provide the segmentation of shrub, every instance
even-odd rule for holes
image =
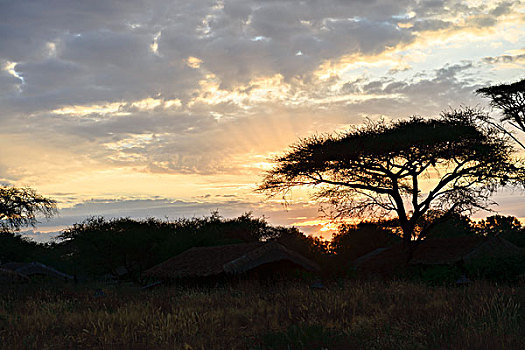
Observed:
[[[525,253],[508,257],[486,257],[475,259],[466,264],[466,268],[470,277],[480,279],[484,279],[499,282],[513,282],[517,280],[519,276],[525,274]]]

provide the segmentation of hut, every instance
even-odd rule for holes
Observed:
[[[407,249],[402,242],[388,248],[379,248],[355,260],[353,264],[360,276],[375,276],[388,277],[404,271],[411,266],[419,266],[456,265],[460,266],[477,258],[486,257],[506,257],[519,254],[522,250],[510,242],[500,237],[464,236],[465,237],[443,238],[429,238],[415,244],[411,249]]]
[[[18,273],[29,277],[36,276],[40,276],[49,277],[57,279],[66,281],[75,279],[74,277],[65,273],[59,271],[53,268],[38,262],[24,263],[12,262],[1,265],[0,268]]]
[[[315,272],[321,270],[317,264],[276,242],[272,241],[205,247],[196,247],[189,249],[174,257],[144,272],[145,277],[166,281],[181,278],[206,278],[214,276],[237,275],[255,271],[260,272],[280,273],[292,269],[301,269]]]

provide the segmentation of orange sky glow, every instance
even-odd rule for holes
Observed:
[[[58,230],[92,215],[171,218],[207,215],[215,209],[228,218],[250,211],[276,225],[293,225],[310,234],[327,238],[338,228],[319,215],[317,203],[310,201],[308,189],[293,192],[288,206],[253,192],[272,160],[299,139],[314,134],[343,130],[371,119],[393,120],[414,115],[436,117],[443,110],[464,105],[487,107],[487,101],[474,94],[475,89],[495,83],[512,82],[523,77],[525,61],[525,4],[521,1],[445,1],[433,4],[417,1],[355,2],[328,1],[324,2],[198,1],[191,2],[154,0],[146,4],[109,1],[103,5],[90,7],[68,2],[46,6],[46,1],[24,4],[16,2],[0,6],[5,33],[0,36],[0,183],[30,187],[57,200],[61,215],[36,227],[48,239]],[[501,214],[525,217],[521,191],[504,190],[494,196]]]

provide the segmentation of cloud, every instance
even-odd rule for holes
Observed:
[[[504,55],[493,57],[484,57],[482,61],[488,64],[502,64],[521,63],[525,63],[525,54],[520,54],[516,55]]]
[[[112,190],[130,194],[137,185],[119,186],[126,181],[154,181],[155,176],[206,182],[213,177],[232,183],[256,183],[270,158],[301,137],[345,128],[350,124],[362,123],[365,116],[395,118],[416,114],[431,116],[450,105],[480,103],[472,92],[483,84],[511,77],[523,62],[521,53],[511,51],[524,48],[521,1],[392,1],[289,0],[275,1],[236,0],[68,1],[64,0],[8,1],[0,3],[0,130],[0,176],[7,181],[40,187],[59,192],[75,192],[78,200],[102,187],[105,195]],[[183,199],[189,201],[208,192],[203,189],[197,193],[181,190]],[[512,61],[513,67],[501,66]]]
[[[363,1],[344,2],[290,1],[209,1],[175,2],[159,0],[146,3],[139,1],[97,1],[87,4],[65,1],[3,2],[0,46],[2,59],[15,63],[17,72],[25,79],[21,94],[11,94],[8,101],[11,107],[27,113],[47,108],[58,108],[64,105],[137,100],[159,95],[166,99],[179,98],[183,103],[190,101],[201,80],[211,73],[219,79],[221,87],[230,89],[260,76],[282,75],[286,81],[298,77],[305,79],[325,61],[349,54],[378,54],[392,47],[414,41],[418,32],[438,30],[450,25],[448,17],[466,9],[435,2],[397,1],[374,3]],[[490,12],[493,19],[508,13],[512,4],[505,2],[492,9],[469,7],[467,12],[475,16]],[[397,24],[403,17],[414,22],[414,27],[402,29]],[[199,61],[199,67],[187,64],[189,58]],[[11,84],[20,84],[12,79]]]
[[[176,220],[182,218],[202,217],[208,216],[213,212],[218,210],[220,215],[226,218],[234,218],[250,211],[256,217],[265,217],[271,225],[290,225],[300,223],[317,214],[317,209],[305,202],[296,202],[284,210],[282,205],[270,202],[261,204],[240,200],[228,195],[214,200],[209,197],[200,201],[188,201],[163,198],[135,199],[107,199],[103,198],[81,201],[71,207],[59,209],[59,215],[48,220],[41,219],[36,228],[23,231],[22,234],[38,241],[46,241],[58,235],[63,230],[75,223],[79,223],[93,216],[102,216],[106,219],[128,217],[136,219],[142,219],[154,217],[164,220]],[[318,233],[318,227],[314,225],[300,225],[303,231],[311,234]]]

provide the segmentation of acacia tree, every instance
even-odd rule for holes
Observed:
[[[431,209],[438,209],[448,213],[457,213],[478,208],[486,208],[490,203],[489,196],[497,187],[523,178],[524,167],[511,159],[512,148],[500,130],[484,122],[488,116],[479,111],[468,108],[441,114],[440,118],[428,119],[416,117],[391,123],[379,122],[341,134],[308,137],[301,140],[286,153],[274,160],[274,167],[266,175],[258,190],[272,196],[281,194],[285,196],[293,187],[310,186],[314,187],[313,197],[332,206],[334,216],[348,216],[385,215],[393,212],[397,215],[403,239],[409,243],[413,237],[423,238],[422,218]]]
[[[490,106],[500,109],[503,115],[501,119],[502,123],[506,122],[525,133],[525,79],[511,84],[503,84],[486,87],[476,90],[476,93],[491,99]],[[501,129],[507,133],[524,149],[525,145],[500,126]]]
[[[57,213],[56,202],[37,193],[32,188],[20,188],[9,186],[0,186],[0,231],[17,230],[24,226],[34,226],[37,222],[37,214],[49,217]]]

